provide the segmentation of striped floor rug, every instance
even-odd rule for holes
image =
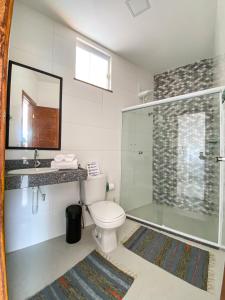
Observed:
[[[97,252],[93,250],[93,252],[58,279],[31,298],[33,300],[62,300],[71,299],[78,300],[108,300],[113,299],[119,300],[123,298],[135,279],[123,272]]]
[[[156,265],[187,282],[203,290],[208,291],[208,286],[209,256],[209,252],[190,245],[148,228],[141,226],[124,244],[124,246],[138,255],[150,262]]]

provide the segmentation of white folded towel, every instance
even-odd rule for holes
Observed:
[[[59,155],[56,155],[54,159],[56,161],[54,162],[59,162],[64,161],[65,157],[65,155],[61,154],[57,154]]]
[[[75,154],[66,154],[64,159],[66,162],[70,162],[76,159],[76,158]]]
[[[57,162],[61,162],[65,161],[67,162],[71,162],[76,159],[76,155],[74,154],[59,154],[55,156],[54,161]]]
[[[62,169],[78,169],[78,161],[76,158],[75,160],[67,162],[68,161],[63,161],[59,162],[53,161],[51,163],[51,168]]]

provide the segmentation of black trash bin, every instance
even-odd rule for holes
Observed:
[[[82,209],[80,205],[71,205],[66,208],[66,239],[67,243],[71,243],[70,244],[78,242],[81,238],[81,223],[82,213]]]

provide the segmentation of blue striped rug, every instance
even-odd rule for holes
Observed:
[[[124,297],[134,280],[134,278],[126,274],[110,262],[97,252],[93,250],[93,252],[58,279],[29,299],[36,300],[64,300],[68,299],[81,300],[111,300],[120,300]]]
[[[207,291],[208,289],[209,252],[190,245],[153,230],[142,226],[124,243],[125,247],[141,257],[165,270],[191,284],[203,290]]]

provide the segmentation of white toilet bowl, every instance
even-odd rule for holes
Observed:
[[[106,178],[104,174],[101,174],[97,176],[89,176],[86,181],[82,181],[81,189],[81,193],[82,201],[88,208],[91,216],[96,226],[93,235],[98,245],[103,252],[110,252],[117,247],[117,242],[116,229],[122,225],[125,221],[126,217],[124,210],[117,203],[110,201],[105,201],[106,195]]]
[[[116,232],[117,228],[121,226],[125,222],[126,216],[124,210],[117,204],[111,201],[100,201],[93,204],[88,207],[93,220],[96,226],[95,230],[93,232],[93,236],[101,250],[106,253],[113,251],[117,246],[117,236]]]

